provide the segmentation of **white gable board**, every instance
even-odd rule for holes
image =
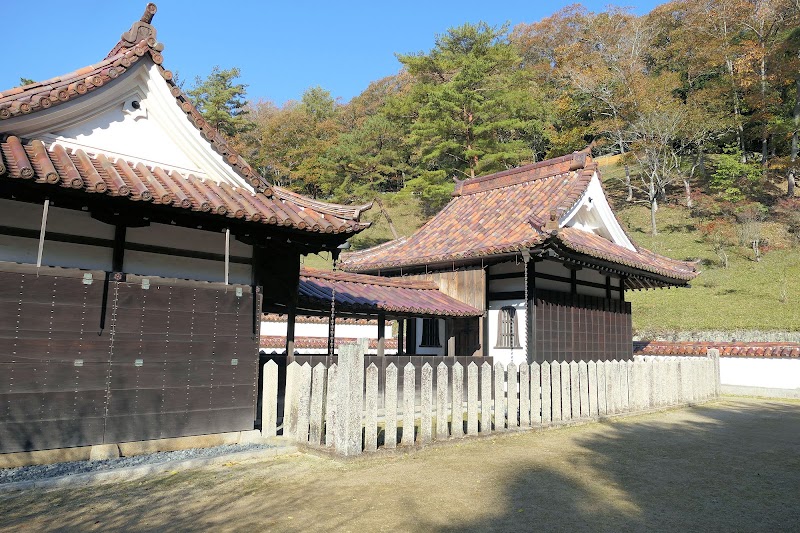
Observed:
[[[572,227],[601,236],[616,244],[632,251],[636,251],[635,247],[627,236],[614,215],[608,202],[599,179],[598,173],[595,171],[581,199],[563,217],[560,223],[560,227]]]
[[[114,81],[87,94],[46,110],[5,120],[0,125],[0,132],[10,132],[23,138],[36,138],[48,143],[56,142],[67,147],[83,150],[88,153],[102,152],[109,156],[191,174],[251,190],[250,184],[235,172],[225,160],[198,131],[177,103],[159,69],[148,57],[144,58]]]

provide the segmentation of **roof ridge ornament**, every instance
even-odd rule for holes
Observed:
[[[107,57],[110,57],[116,54],[122,49],[132,48],[142,41],[152,38],[154,43],[156,40],[156,28],[150,24],[157,10],[157,6],[151,2],[146,5],[144,12],[139,21],[134,22],[129,30],[121,35],[120,40],[111,51]]]

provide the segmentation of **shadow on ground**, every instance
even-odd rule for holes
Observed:
[[[449,527],[421,526],[420,530],[453,531],[505,531],[533,529],[597,530],[758,531],[799,531],[800,507],[795,503],[800,490],[800,403],[732,401],[695,408],[693,418],[665,426],[661,420],[651,421],[646,416],[627,423],[606,423],[602,432],[574,438],[580,453],[564,458],[575,471],[566,475],[560,467],[545,470],[524,468],[507,481],[502,508],[476,521],[458,522]]]
[[[597,531],[692,530],[715,531],[796,531],[800,516],[797,500],[800,476],[800,403],[730,399],[716,404],[600,424],[440,446],[408,454],[375,456],[345,463],[303,456],[175,473],[145,481],[68,490],[0,496],[0,530],[60,530],[187,531],[191,530],[366,531],[528,531],[532,530]]]

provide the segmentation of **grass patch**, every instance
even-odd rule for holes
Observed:
[[[664,207],[658,212],[659,236],[649,235],[649,210],[644,206],[631,206],[618,210],[618,217],[627,228],[635,242],[658,253],[677,259],[701,261],[701,273],[692,284],[691,288],[629,292],[627,298],[632,302],[634,330],[651,332],[666,331],[733,330],[739,329],[793,331],[800,331],[800,249],[788,246],[771,250],[764,254],[759,262],[752,260],[752,250],[743,246],[731,246],[729,250],[729,268],[723,268],[710,243],[703,240],[686,208],[675,206]],[[770,242],[781,242],[779,224],[767,224],[763,233],[771,235]]]

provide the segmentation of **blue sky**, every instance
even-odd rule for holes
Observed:
[[[395,73],[401,68],[394,54],[430,51],[436,35],[462,23],[484,21],[492,25],[538,21],[573,1],[436,1],[404,0],[396,2],[340,0],[336,2],[275,1],[161,0],[153,22],[164,45],[165,67],[176,72],[190,85],[196,75],[206,76],[216,64],[223,68],[239,66],[249,99],[270,100],[278,104],[297,98],[309,87],[320,86],[345,102],[362,92],[370,82]],[[128,27],[144,13],[145,0],[80,0],[75,2],[0,0],[0,11],[6,48],[0,80],[0,90],[18,85],[20,76],[40,80],[60,75],[101,60]],[[653,0],[635,0],[621,5],[631,5],[636,13],[644,14],[660,3]],[[607,1],[582,2],[592,11],[603,10]]]

